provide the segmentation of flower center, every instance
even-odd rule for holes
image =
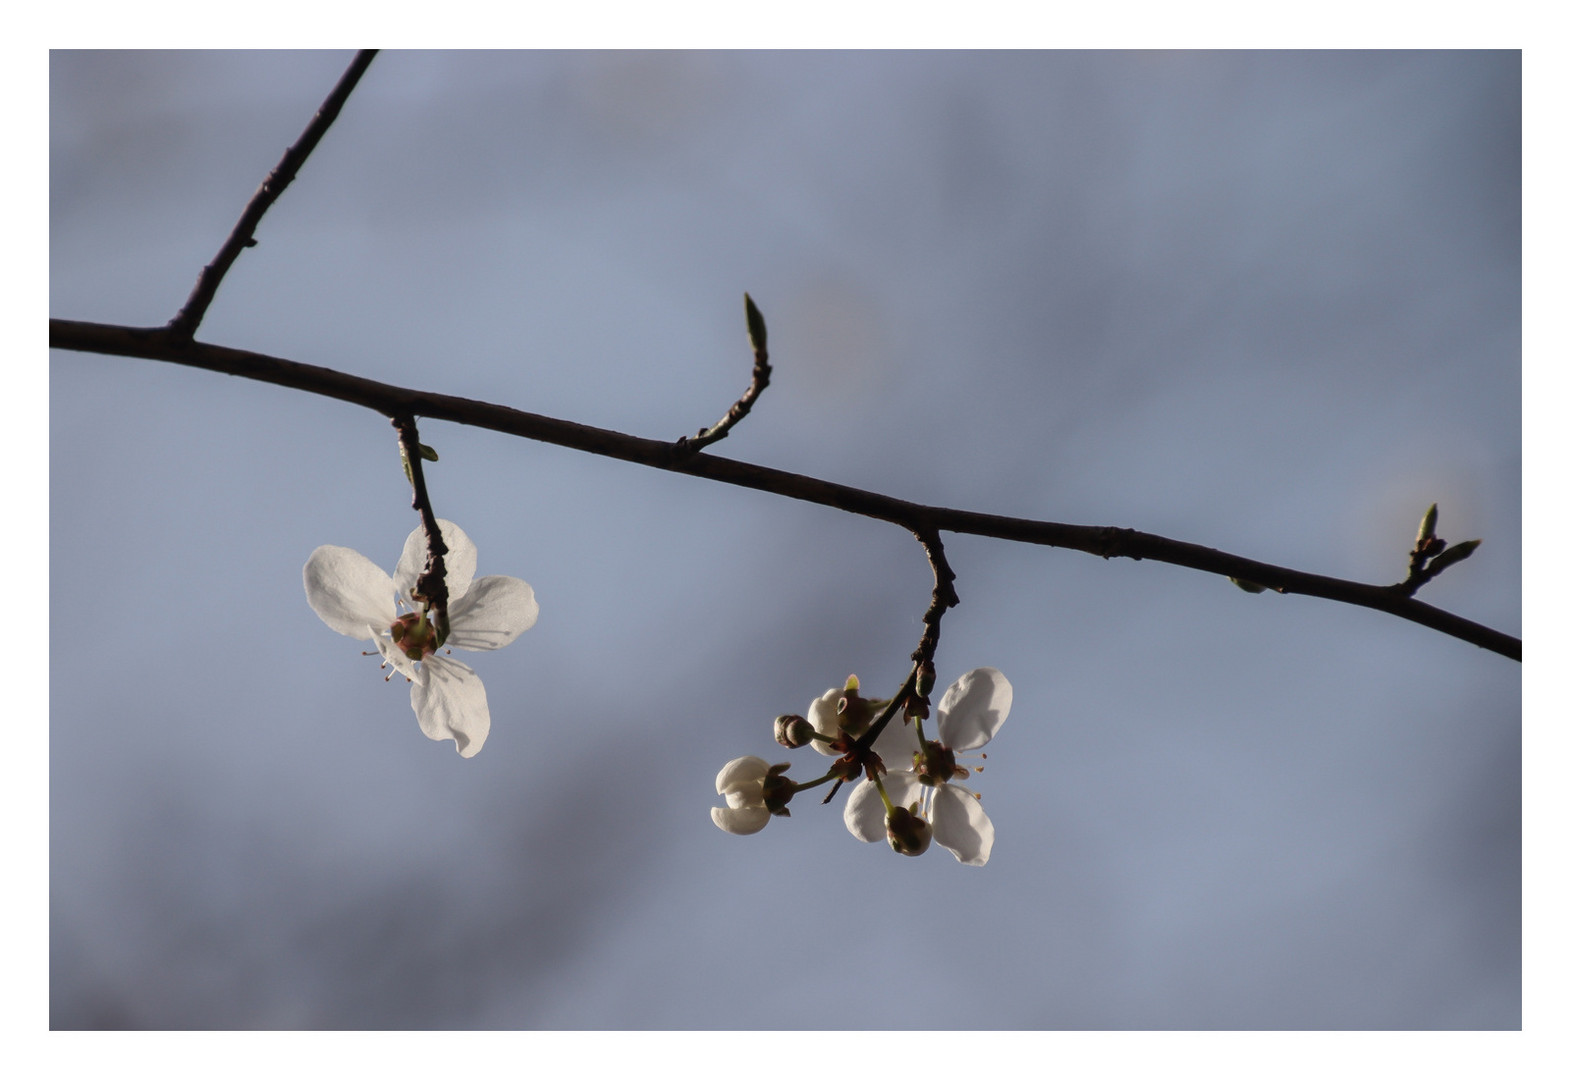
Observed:
[[[925,752],[920,751],[913,757],[919,783],[930,786],[940,786],[955,778],[966,778],[971,770],[956,764],[954,753],[951,749],[935,742],[929,742],[925,748]]]
[[[398,618],[389,628],[393,643],[412,661],[418,661],[436,652],[442,641],[437,630],[424,611],[409,613]]]

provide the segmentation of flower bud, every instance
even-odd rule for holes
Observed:
[[[918,696],[925,699],[930,695],[935,684],[936,676],[935,667],[931,660],[924,660],[918,669],[915,685],[915,691]]]
[[[921,855],[928,849],[932,838],[932,827],[911,809],[896,806],[886,814],[886,834],[891,848],[898,853],[911,856]]]
[[[815,728],[801,715],[790,714],[777,717],[774,722],[774,736],[777,743],[789,749],[795,749],[807,745],[812,739]]]

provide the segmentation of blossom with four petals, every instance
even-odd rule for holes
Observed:
[[[928,744],[928,762],[919,762],[908,756],[903,770],[897,770],[892,752],[884,754],[887,771],[881,781],[893,806],[917,810],[932,826],[932,839],[948,850],[964,865],[981,866],[988,861],[995,836],[992,824],[974,793],[950,778],[968,776],[968,769],[953,764],[953,753],[976,750],[991,740],[1007,717],[1012,703],[1012,687],[1006,678],[995,668],[978,668],[964,674],[946,690],[936,712],[937,742]],[[874,782],[863,780],[848,798],[843,815],[848,831],[866,843],[889,840],[884,803]],[[917,746],[914,729],[905,728],[910,746]],[[900,725],[893,720],[883,735]],[[936,769],[930,762],[948,762]]]
[[[416,583],[427,562],[426,538],[422,527],[410,533],[392,577],[358,551],[329,544],[316,548],[303,569],[308,604],[331,629],[350,637],[374,642],[383,660],[411,682],[411,703],[423,732],[433,740],[453,739],[461,756],[472,757],[482,748],[491,724],[484,684],[472,669],[438,650],[450,646],[479,651],[502,648],[536,623],[539,609],[531,586],[518,578],[496,575],[476,579],[477,549],[468,536],[452,522],[440,519],[437,524],[448,550],[444,560],[448,593],[448,633],[443,639],[414,595]]]

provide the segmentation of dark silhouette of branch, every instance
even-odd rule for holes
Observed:
[[[243,249],[255,245],[254,233],[262,217],[290,183],[339,113],[343,105],[376,54],[377,50],[361,50],[317,112],[297,142],[288,149],[251,198],[236,225],[212,262],[202,270],[186,303],[167,326],[173,335],[189,338],[196,332],[223,279]]]
[[[751,383],[742,396],[714,426],[699,431],[697,435],[691,438],[684,436],[678,439],[678,445],[692,452],[726,437],[734,426],[749,413],[754,402],[769,384],[771,373],[767,351],[767,330],[762,316],[749,294],[744,293],[745,306],[749,337],[754,353],[754,364]]]
[[[920,703],[923,709],[920,715],[927,716],[928,697],[934,682],[934,661],[939,640],[941,619],[946,611],[960,603],[953,585],[956,576],[949,564],[937,528],[924,528],[915,531],[928,557],[934,578],[934,585],[929,606],[923,617],[924,632],[912,656],[913,666],[901,688],[856,742],[856,751],[867,752],[897,712]],[[826,804],[835,794],[833,789],[823,800]],[[910,712],[901,722],[909,722]]]
[[[1521,640],[1406,596],[1401,586],[1377,586],[1298,571],[1131,529],[1037,521],[919,504],[794,473],[689,451],[682,444],[646,439],[470,399],[403,388],[317,366],[185,339],[165,328],[140,328],[50,319],[50,346],[57,348],[166,361],[280,385],[353,403],[391,417],[414,415],[469,425],[631,462],[785,496],[901,525],[921,538],[946,531],[1077,550],[1104,557],[1159,561],[1253,583],[1278,592],[1309,595],[1389,613],[1520,661]]]
[[[448,600],[445,565],[446,545],[440,531],[423,476],[424,448],[420,442],[415,418],[407,413],[391,418],[399,437],[401,453],[413,491],[412,506],[420,515],[427,542],[427,560],[416,582],[416,592],[431,604],[440,636],[444,639],[448,632],[447,604]]]

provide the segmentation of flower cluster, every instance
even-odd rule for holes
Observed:
[[[849,833],[866,842],[886,841],[899,854],[920,855],[934,840],[964,865],[982,866],[990,859],[995,829],[974,792],[958,782],[984,766],[958,764],[957,755],[977,751],[994,737],[1009,715],[1013,687],[997,668],[977,668],[961,676],[942,695],[934,720],[938,738],[927,739],[922,721],[930,714],[926,695],[931,686],[931,667],[926,666],[914,692],[885,702],[861,698],[859,681],[853,675],[841,689],[830,689],[810,703],[806,716],[784,715],[774,721],[776,740],[789,749],[809,744],[822,754],[836,758],[822,778],[795,784],[782,775],[786,768],[752,756],[731,760],[718,775],[715,787],[728,805],[711,809],[712,820],[724,831],[745,835],[760,831],[772,816],[789,816],[784,805],[797,791],[831,781],[837,784],[861,778],[845,805],[843,817]],[[867,746],[864,737],[882,724]]]
[[[472,757],[482,748],[491,727],[485,688],[475,671],[450,656],[451,646],[478,651],[500,649],[535,624],[539,611],[532,587],[518,578],[498,575],[474,578],[478,551],[468,536],[452,522],[440,519],[437,524],[447,549],[445,563],[448,598],[445,625],[428,600],[416,593],[416,583],[428,557],[423,527],[410,533],[392,577],[360,552],[328,544],[314,550],[302,571],[308,604],[331,629],[353,638],[372,641],[383,661],[411,683],[411,703],[422,731],[433,740],[453,739],[461,756]]]

